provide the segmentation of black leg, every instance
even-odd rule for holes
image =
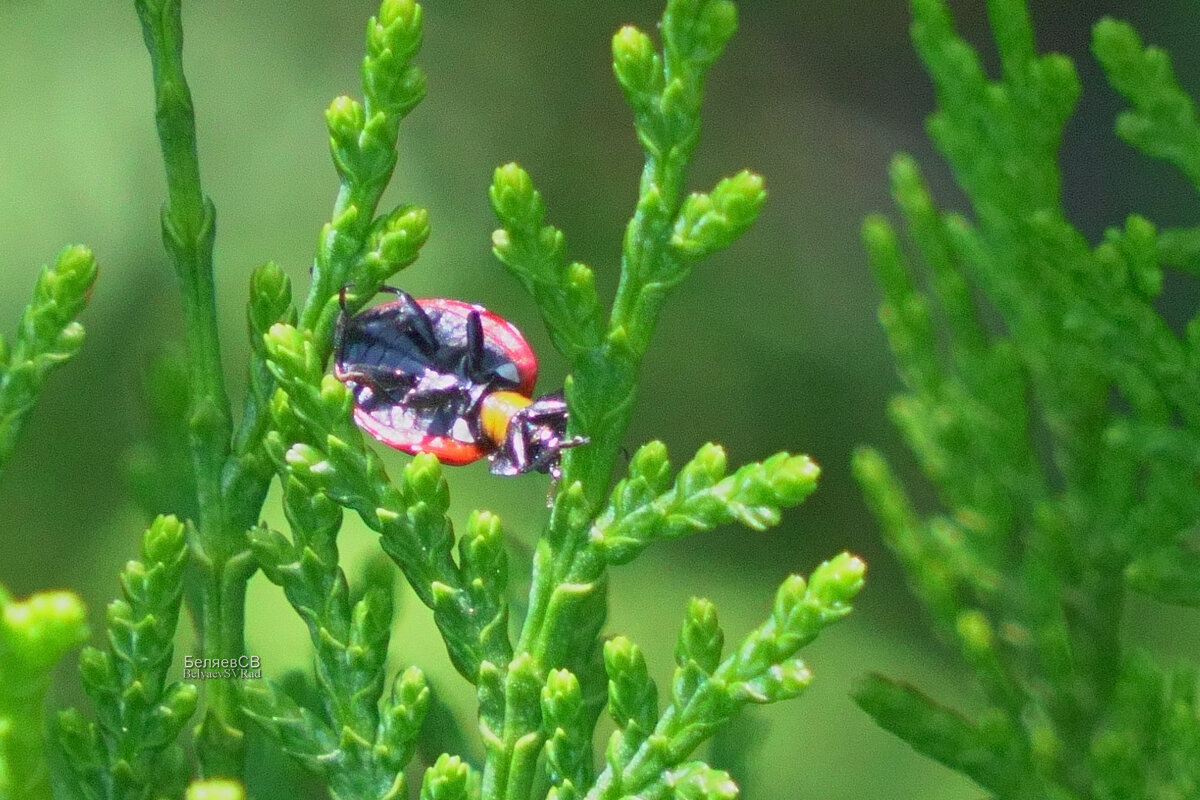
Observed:
[[[433,408],[446,405],[453,402],[456,408],[464,398],[464,391],[458,380],[452,376],[427,371],[419,377],[415,376],[412,384],[402,400],[406,405]]]
[[[439,345],[432,322],[425,311],[416,301],[413,297],[403,290],[393,286],[381,286],[379,291],[390,293],[396,296],[402,310],[417,343],[427,355],[433,355],[438,350]]]
[[[335,377],[342,381],[350,381],[376,389],[389,390],[389,383],[394,386],[399,378],[408,376],[398,375],[396,371],[385,367],[370,365],[359,365],[353,369],[342,369],[340,364],[335,363]],[[407,381],[411,386],[411,378]]]
[[[468,315],[466,323],[466,351],[463,358],[463,373],[473,381],[482,382],[481,372],[483,367],[484,357],[484,339],[479,311],[472,310]]]

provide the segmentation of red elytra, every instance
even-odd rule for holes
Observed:
[[[445,436],[426,434],[413,430],[396,429],[376,420],[361,408],[355,407],[354,418],[357,424],[379,441],[403,452],[411,454],[430,453],[436,456],[441,463],[457,466],[471,463],[485,456],[486,452],[479,442],[468,444]]]
[[[496,445],[479,436],[473,421],[451,415],[448,430],[433,431],[435,412],[410,400],[367,404],[379,387],[357,370],[373,367],[375,361],[392,369],[387,378],[396,382],[398,375],[415,383],[418,369],[425,376],[453,384],[453,390],[464,398],[502,389],[531,397],[538,373],[537,357],[519,330],[512,323],[480,306],[449,298],[413,299],[401,293],[400,299],[373,306],[352,317],[343,316],[339,323],[335,374],[353,388],[356,402],[354,416],[356,423],[379,441],[409,454],[430,453],[448,465],[464,465],[492,453]],[[459,363],[469,349],[469,317],[477,315],[482,335],[482,354],[495,362],[486,380],[465,373]],[[424,317],[432,322],[429,338],[437,348],[431,353],[421,349],[421,337],[412,332],[421,316],[410,307],[413,302],[424,312]],[[357,362],[346,363],[346,350],[356,346],[375,359],[366,367]]]

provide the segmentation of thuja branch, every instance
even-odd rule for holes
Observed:
[[[178,796],[190,772],[177,738],[196,708],[197,690],[193,684],[167,681],[183,590],[182,580],[188,557],[184,525],[173,517],[158,517],[142,536],[141,560],[128,562],[121,575],[122,598],[108,605],[107,649],[86,648],[80,658],[80,675],[96,714],[96,722],[87,721],[75,708],[60,714],[56,733],[79,797],[89,800],[142,800],[153,797]]]
[[[0,586],[0,797],[25,800],[50,800],[51,794],[48,768],[44,754],[45,700],[53,669],[62,656],[87,638],[86,611],[78,597],[68,592],[42,592],[17,602]]]
[[[55,663],[87,636],[84,607],[78,597],[68,592],[40,592],[18,602],[0,585],[0,799],[51,800],[51,786],[44,745],[45,713],[44,702]],[[75,320],[88,302],[98,271],[91,251],[79,245],[63,249],[52,266],[44,266],[38,276],[30,303],[24,309],[12,343],[0,335],[0,476],[12,454],[25,423],[49,374],[78,353],[84,338],[83,326]]]
[[[352,421],[353,395],[338,378],[324,374],[338,286],[349,283],[348,312],[367,300],[386,276],[413,259],[427,229],[423,210],[402,208],[368,225],[358,202],[373,206],[394,162],[394,153],[376,149],[378,132],[395,134],[370,100],[378,83],[365,79],[366,106],[342,97],[328,111],[334,159],[343,181],[332,224],[322,234],[309,301],[297,317],[288,316],[290,288],[269,265],[257,272],[250,324],[268,378],[251,384],[271,413],[261,438],[285,485],[293,537],[259,531],[253,538],[267,576],[282,585],[318,643],[318,681],[345,670],[338,644],[353,639],[331,541],[337,517],[328,500],[355,511],[371,527],[433,615],[454,666],[477,687],[485,762],[480,777],[445,755],[426,774],[421,797],[523,800],[534,793],[542,753],[554,798],[607,797],[645,789],[653,796],[728,797],[732,782],[716,769],[683,759],[743,704],[795,697],[809,678],[794,652],[825,625],[843,616],[861,583],[863,564],[846,554],[818,569],[811,584],[794,575],[779,592],[776,614],[724,662],[712,604],[696,600],[681,640],[671,709],[661,717],[635,709],[610,686],[609,699],[623,734],[602,784],[596,784],[590,742],[609,679],[645,701],[654,691],[618,658],[608,663],[599,636],[606,617],[606,569],[630,560],[652,543],[737,521],[756,530],[778,523],[782,509],[799,504],[815,486],[818,470],[808,458],[784,453],[730,472],[722,448],[709,444],[674,475],[661,443],[650,443],[634,455],[628,476],[609,493],[611,475],[633,404],[637,373],[664,296],[700,259],[732,243],[753,221],[764,198],[761,179],[746,171],[719,182],[712,192],[683,197],[684,172],[698,136],[703,76],[735,28],[734,6],[723,0],[671,0],[663,19],[664,55],[656,54],[647,36],[627,27],[614,40],[615,70],[630,99],[647,160],[637,212],[627,231],[617,304],[606,320],[588,266],[566,261],[564,234],[545,222],[545,207],[528,174],[515,164],[496,170],[490,196],[502,226],[493,236],[495,254],[533,295],[553,340],[575,370],[566,385],[574,432],[588,436],[589,445],[569,450],[549,521],[536,549],[530,601],[515,647],[508,635],[507,564],[498,519],[477,511],[455,546],[447,486],[435,457],[419,454],[394,485]],[[332,777],[351,750],[369,743],[370,716],[345,715],[339,696],[366,697],[329,678],[326,691],[333,704],[322,721],[278,695],[264,700],[256,716],[299,760]],[[419,21],[419,8],[387,0],[380,15]],[[396,784],[375,783],[366,795],[385,797],[398,791]],[[378,43],[369,32],[366,77]],[[423,86],[408,73],[392,86]]]
[[[649,37],[632,27],[623,28],[613,39],[614,71],[634,112],[635,129],[646,156],[636,211],[626,230],[617,297],[606,326],[600,320],[591,271],[583,264],[565,262],[563,233],[544,223],[544,206],[528,175],[514,164],[497,170],[490,197],[502,227],[493,237],[496,255],[535,296],[556,346],[570,359],[573,370],[566,387],[574,431],[588,436],[591,444],[565,454],[563,488],[535,554],[534,581],[517,651],[532,655],[532,675],[560,665],[581,669],[592,650],[604,613],[604,559],[595,547],[585,546],[588,524],[600,508],[633,407],[638,367],[647,348],[659,309],[669,289],[681,281],[695,261],[730,244],[754,220],[764,197],[760,178],[747,172],[721,182],[711,194],[682,198],[686,168],[698,139],[705,74],[736,29],[736,7],[725,0],[670,0],[662,19],[663,53],[657,52]],[[484,797],[523,797],[538,753],[536,727],[506,719],[488,756],[484,774]],[[515,679],[505,686],[510,706],[524,683]]]
[[[265,339],[271,366],[279,383],[272,406],[276,427],[266,443],[282,474],[314,493],[318,492],[359,513],[365,523],[381,535],[383,548],[400,566],[420,599],[431,608],[455,667],[469,680],[476,682],[482,661],[506,663],[512,651],[507,636],[507,606],[502,595],[507,575],[499,523],[492,515],[475,514],[469,534],[460,541],[460,564],[453,557],[454,534],[448,516],[448,488],[436,458],[424,454],[407,466],[398,485],[391,484],[378,457],[363,443],[363,437],[348,415],[354,401],[346,387],[330,375],[322,377],[323,364],[311,336],[284,325],[275,325]]]
[[[1193,264],[1194,232],[1159,235],[1151,221],[1134,215],[1093,246],[1070,224],[1062,200],[1058,150],[1081,89],[1073,64],[1062,55],[1038,55],[1029,12],[1022,0],[990,0],[988,6],[1002,70],[998,80],[990,80],[977,53],[956,32],[946,0],[913,0],[913,40],[935,83],[939,106],[927,126],[974,208],[974,220],[939,211],[912,158],[899,156],[892,168],[893,192],[914,246],[908,258],[892,225],[878,217],[867,222],[863,236],[885,297],[880,315],[908,391],[893,403],[893,415],[949,513],[922,518],[880,453],[862,451],[855,469],[888,539],[941,632],[958,647],[985,691],[987,708],[970,720],[903,684],[874,675],[856,693],[860,705],[914,748],[969,776],[996,796],[1080,798],[1194,794],[1200,778],[1200,728],[1192,667],[1169,673],[1120,635],[1130,587],[1166,602],[1195,606],[1200,595],[1195,540],[1200,503],[1197,473],[1200,433],[1197,320],[1179,337],[1154,308],[1164,284],[1163,262]],[[1112,83],[1134,106],[1118,119],[1118,134],[1148,154],[1170,161],[1195,182],[1200,173],[1200,134],[1193,101],[1178,87],[1165,52],[1143,46],[1131,27],[1108,20],[1096,25],[1093,47]]]
[[[249,713],[294,757],[327,780],[332,796],[341,800],[395,800],[406,796],[403,771],[414,750],[416,738],[430,698],[423,674],[415,666],[397,677],[381,714],[380,702],[384,695],[386,655],[392,622],[391,585],[369,587],[363,599],[352,604],[345,575],[338,566],[336,536],[342,520],[342,510],[326,496],[313,493],[293,477],[285,485],[285,507],[294,541],[263,527],[252,533],[252,545],[267,577],[282,588],[291,604],[307,625],[316,654],[316,681],[321,701],[320,709],[303,708],[271,683],[265,690],[261,681],[249,682],[243,690]]]
[[[659,54],[648,36],[630,25],[620,30],[613,38],[613,69],[634,113],[634,126],[645,155],[636,210],[626,229],[617,297],[606,324],[600,320],[591,270],[581,263],[566,264],[564,234],[544,222],[544,204],[528,175],[515,164],[497,170],[491,191],[493,206],[502,226],[493,237],[495,255],[533,292],[556,344],[575,368],[566,390],[576,428],[591,437],[591,446],[568,452],[564,458],[565,487],[578,480],[593,507],[603,499],[633,406],[638,366],[647,348],[659,310],[670,289],[684,279],[696,262],[734,242],[754,221],[765,198],[761,177],[745,171],[719,182],[711,192],[684,197],[685,172],[699,137],[700,113],[706,74],[736,29],[736,7],[725,0],[672,0],[662,18],[663,52]]]
[[[421,672],[412,667],[397,679],[381,720],[378,708],[391,612],[387,598],[378,591],[369,594],[350,611],[334,538],[342,514],[335,503],[357,511],[366,524],[380,533],[383,549],[396,561],[422,601],[431,608],[453,664],[469,681],[480,682],[481,714],[490,717],[498,693],[485,685],[493,664],[507,664],[512,650],[507,636],[506,561],[499,520],[483,511],[473,514],[458,544],[458,563],[453,556],[454,533],[447,514],[449,497],[439,462],[426,454],[409,463],[398,486],[391,483],[350,418],[352,398],[346,386],[331,376],[322,376],[323,362],[309,334],[283,324],[273,326],[265,338],[268,362],[279,382],[270,407],[275,428],[267,437],[267,449],[285,480],[285,503],[293,538],[258,530],[252,540],[267,577],[283,586],[294,607],[307,622],[317,650],[317,679],[326,701],[323,718],[303,708],[274,688],[269,695],[252,686],[247,693],[256,719],[298,760],[327,777],[336,798],[384,798],[403,797],[402,769],[411,756],[429,699]],[[476,778],[459,759],[443,755],[426,773],[421,796],[458,798]]]
[[[794,574],[779,587],[771,617],[751,632],[735,651],[722,660],[724,636],[711,603],[696,598],[692,602],[676,647],[676,666],[669,705],[660,717],[657,710],[656,691],[637,646],[620,636],[605,644],[605,663],[609,678],[609,710],[619,729],[609,740],[606,767],[586,796],[587,800],[615,800],[626,797],[661,797],[672,791],[678,797],[731,798],[736,792],[728,776],[701,762],[684,762],[696,747],[748,703],[764,704],[796,697],[808,687],[812,673],[796,653],[829,625],[850,613],[850,602],[862,588],[865,565],[859,559],[844,553],[818,566],[808,581]],[[691,792],[680,791],[680,784],[698,783]]]
[[[183,37],[180,0],[135,0],[153,70],[158,133],[167,177],[168,199],[163,212],[163,238],[179,282],[183,302],[188,370],[188,430],[197,500],[193,545],[202,579],[201,634],[205,658],[237,658],[244,650],[244,587],[252,568],[242,527],[230,524],[220,477],[230,451],[232,419],[224,382],[216,319],[213,268],[215,209],[201,189],[193,107],[182,64]],[[206,774],[240,776],[244,751],[242,716],[232,682],[212,681],[206,687],[207,710],[199,729],[201,761]]]
[[[396,139],[400,123],[425,95],[425,74],[411,62],[419,50],[422,33],[422,9],[414,0],[385,0],[367,26],[366,56],[362,65],[363,103],[344,95],[333,100],[326,113],[330,149],[340,182],[330,221],[321,230],[308,294],[300,310],[293,309],[291,286],[282,270],[272,262],[259,267],[252,278],[248,328],[252,347],[250,390],[233,444],[233,453],[224,469],[223,484],[231,504],[231,518],[242,530],[254,526],[274,470],[261,448],[271,425],[267,410],[274,384],[263,348],[263,335],[276,322],[296,324],[302,330],[316,330],[322,361],[328,357],[338,292],[344,284],[352,287],[349,303],[354,309],[368,301],[382,283],[415,260],[429,233],[428,211],[418,206],[404,205],[377,217],[378,204],[397,162]]]
[[[275,382],[266,367],[261,336],[272,323],[297,321],[323,331],[319,341],[328,342],[335,306],[331,301],[342,284],[353,281],[361,290],[353,301],[361,303],[391,274],[414,259],[429,231],[424,210],[405,206],[377,220],[374,212],[396,162],[395,140],[399,122],[424,94],[424,77],[409,61],[420,44],[420,8],[410,0],[386,0],[368,27],[367,56],[363,64],[364,105],[344,96],[335,101],[327,113],[333,153],[342,183],[332,220],[322,232],[308,301],[298,314],[292,307],[289,283],[280,268],[270,263],[254,272],[248,323],[253,347],[249,393],[235,436],[223,382],[215,321],[212,271],[213,209],[200,188],[193,108],[183,72],[180,0],[139,0],[137,6],[154,69],[159,134],[167,173],[169,199],[163,216],[164,238],[182,287],[188,343],[189,429],[197,504],[195,549],[204,580],[202,634],[205,657],[232,658],[242,653],[245,584],[254,567],[244,534],[256,521],[275,468],[261,449],[270,427],[266,409]],[[241,721],[232,683],[214,682],[209,686],[208,712],[199,735],[210,745],[200,749],[206,773],[232,775],[241,773]]]
[[[84,246],[67,247],[59,254],[53,267],[43,267],[35,286],[32,302],[24,309],[13,345],[0,336],[0,475],[9,460],[21,431],[42,386],[51,371],[74,356],[82,345],[84,330],[75,319],[87,303],[97,274],[97,267],[91,252]]]
[[[400,492],[392,486],[350,419],[351,398],[346,388],[331,377],[322,382],[341,288],[347,288],[346,304],[353,310],[368,301],[386,280],[415,260],[430,231],[426,210],[404,205],[377,217],[377,206],[397,161],[396,138],[400,122],[425,95],[425,77],[411,62],[421,43],[422,9],[411,0],[385,0],[368,24],[362,75],[363,102],[342,95],[326,111],[332,157],[341,183],[330,222],[321,231],[307,300],[298,311],[293,308],[291,286],[280,268],[268,263],[254,273],[248,319],[252,346],[251,393],[225,476],[228,488],[248,487],[256,501],[245,504],[237,519],[250,523],[272,472],[282,476],[292,538],[261,529],[251,532],[256,555],[268,577],[281,586],[309,627],[317,654],[317,681],[326,700],[320,712],[307,710],[278,688],[246,687],[252,716],[295,757],[327,779],[335,798],[389,798],[405,795],[403,770],[411,756],[429,697],[421,672],[413,667],[396,680],[390,700],[379,710],[392,605],[379,590],[350,607],[334,541],[341,519],[340,505],[355,509],[384,537],[384,545],[434,612],[456,666],[473,680],[481,657],[476,650],[496,643],[507,652],[504,607],[480,607],[471,596],[491,602],[492,591],[480,592],[470,568],[475,553],[500,549],[499,528],[494,518],[477,517],[476,535],[464,540],[461,575],[448,549],[454,540],[445,514],[446,488],[433,459],[412,465]],[[421,796],[453,798],[453,786],[464,791],[470,770],[457,759],[442,758],[426,774]]]

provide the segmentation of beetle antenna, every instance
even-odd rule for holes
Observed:
[[[345,333],[348,316],[346,301],[348,283],[340,286],[339,295],[339,313],[336,320],[333,341],[334,364],[337,371],[341,371],[344,354]]]

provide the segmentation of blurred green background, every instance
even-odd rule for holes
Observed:
[[[977,698],[952,653],[931,638],[848,473],[852,447],[872,442],[893,457],[926,507],[932,504],[884,413],[897,382],[875,315],[878,297],[857,238],[863,215],[890,207],[884,170],[894,150],[915,152],[944,205],[961,208],[961,197],[921,133],[933,96],[907,41],[907,9],[901,1],[743,1],[740,32],[711,76],[703,137],[690,184],[698,190],[745,166],[765,174],[771,196],[759,222],[741,242],[703,265],[670,300],[646,365],[629,447],[660,437],[680,462],[708,439],[724,443],[734,465],[782,449],[810,453],[825,469],[821,490],[776,529],[759,535],[730,527],[655,550],[613,575],[611,628],[641,643],[665,685],[676,628],[689,595],[716,600],[731,639],[765,615],[777,581],[846,548],[867,557],[872,572],[856,613],[808,651],[817,679],[806,698],[756,713],[771,724],[741,775],[747,798],[973,797],[979,790],[876,730],[846,696],[855,677],[874,669],[911,680],[937,697],[970,708]],[[0,328],[12,330],[39,266],[70,241],[93,246],[102,267],[82,356],[51,380],[0,489],[0,580],[18,594],[63,585],[82,591],[98,624],[144,523],[124,484],[124,457],[145,428],[139,387],[153,357],[182,333],[173,282],[158,240],[158,211],[164,187],[153,128],[148,64],[131,2],[0,0]],[[532,173],[568,243],[570,257],[588,262],[611,297],[623,227],[632,209],[641,157],[609,64],[609,37],[624,22],[651,29],[661,9],[658,0],[489,2],[428,0],[423,64],[430,94],[401,130],[401,162],[387,202],[417,202],[430,208],[435,232],[420,261],[397,280],[415,295],[451,295],[482,303],[519,323],[543,355],[544,387],[561,382],[562,372],[529,300],[490,255],[491,214],[485,192],[495,165],[517,159]],[[369,0],[187,0],[187,64],[196,101],[204,180],[218,208],[218,279],[222,331],[231,390],[241,395],[245,370],[244,297],[251,267],[273,258],[304,287],[317,231],[329,213],[337,183],[328,158],[322,111],[336,93],[355,93]],[[1090,24],[1106,12],[1131,20],[1149,41],[1170,49],[1184,85],[1200,91],[1199,6],[1189,0],[1125,2],[1032,2],[1041,47],[1073,55],[1086,87],[1064,148],[1066,199],[1073,218],[1091,240],[1136,209],[1161,225],[1194,223],[1195,199],[1174,172],[1134,155],[1110,133],[1118,104],[1087,52]],[[541,522],[545,479],[496,480],[478,465],[451,471],[457,515],[482,506],[500,512],[514,538],[531,543]],[[307,663],[305,632],[273,587],[257,578],[250,589],[249,642],[272,674]],[[409,601],[396,658],[435,666],[463,721],[472,726],[470,695],[451,673],[423,609]],[[1139,636],[1168,658],[1200,651],[1196,617],[1135,601]],[[992,59],[982,1],[952,3],[962,29]],[[1170,278],[1164,308],[1175,320],[1196,306],[1197,287]],[[350,565],[372,552],[371,535],[350,523],[343,540]],[[72,699],[72,666],[60,676],[62,700]]]

